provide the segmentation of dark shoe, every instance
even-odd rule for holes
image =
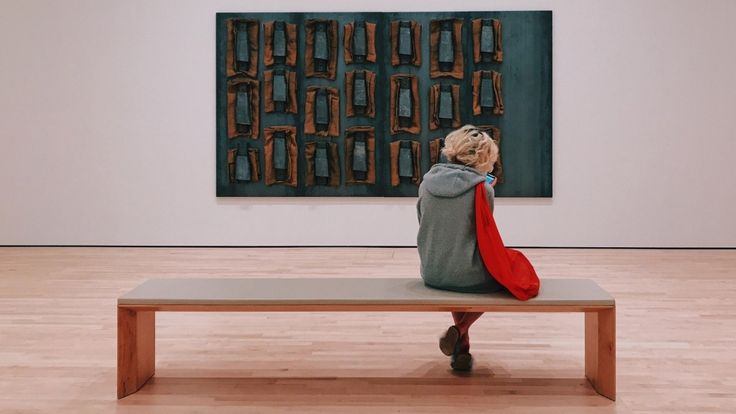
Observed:
[[[446,333],[440,338],[439,342],[439,346],[442,353],[448,356],[453,355],[455,351],[457,345],[460,338],[460,333],[456,326],[453,325],[447,329]]]
[[[468,371],[472,370],[473,362],[473,356],[469,353],[466,352],[462,353],[458,353],[453,355],[451,362],[451,366],[453,370],[460,371]]]

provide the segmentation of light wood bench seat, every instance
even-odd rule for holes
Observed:
[[[595,390],[602,395],[614,400],[616,391],[615,356],[615,302],[613,297],[589,279],[543,279],[539,295],[528,301],[518,301],[507,293],[481,294],[456,293],[426,287],[419,277],[409,278],[378,278],[204,279],[156,279],[145,282],[118,299],[118,399],[134,393],[155,373],[155,312],[181,311],[244,312],[330,312],[334,311],[443,312],[457,311],[508,312],[585,312],[585,373]]]

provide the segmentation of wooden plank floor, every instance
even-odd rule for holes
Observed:
[[[618,313],[618,400],[614,403],[597,395],[584,380],[583,314],[487,314],[470,330],[476,367],[472,375],[455,376],[449,368],[449,361],[437,348],[437,338],[451,322],[449,315],[434,313],[292,313],[251,314],[163,313],[157,315],[157,376],[137,393],[117,402],[115,380],[116,297],[151,277],[277,277],[281,276],[372,277],[417,275],[418,257],[415,248],[188,249],[162,248],[0,248],[0,413],[326,413],[464,413],[487,412],[520,413],[736,413],[736,251],[580,250],[526,249],[542,278],[592,278],[616,297]]]

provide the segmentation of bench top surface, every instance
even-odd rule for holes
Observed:
[[[560,306],[614,306],[614,298],[593,281],[586,279],[542,279],[539,295],[527,301],[519,301],[506,292],[483,294],[458,293],[426,287],[420,277],[406,278],[306,278],[252,278],[230,279],[151,279],[138,286],[118,299],[118,305],[441,305],[445,305]]]

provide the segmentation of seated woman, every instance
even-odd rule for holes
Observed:
[[[486,180],[486,174],[490,172],[498,157],[499,149],[495,142],[484,132],[471,125],[466,125],[446,136],[443,153],[448,162],[435,164],[424,176],[420,186],[417,207],[419,226],[417,241],[421,264],[421,275],[426,285],[434,288],[469,293],[494,292],[503,288],[485,268],[477,245],[475,215],[475,186]],[[445,355],[452,356],[451,367],[456,370],[471,370],[473,361],[470,352],[469,327],[483,314],[479,312],[452,312],[454,323],[440,340],[440,349]],[[493,208],[494,182],[485,184],[489,205]]]

